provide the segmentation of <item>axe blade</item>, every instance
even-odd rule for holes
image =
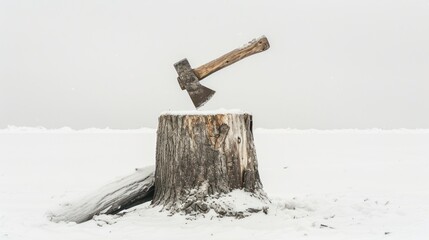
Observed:
[[[202,106],[211,99],[211,98],[215,93],[215,91],[202,85],[197,82],[192,82],[194,83],[187,84],[185,87],[194,105],[197,109]]]

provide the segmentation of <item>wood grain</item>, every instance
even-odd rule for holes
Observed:
[[[162,205],[165,210],[172,212],[183,212],[187,213],[200,212],[206,212],[213,208],[217,213],[224,212],[214,208],[204,200],[208,196],[230,192],[235,189],[243,189],[248,192],[258,194],[263,192],[258,170],[255,146],[253,142],[252,125],[252,116],[248,114],[217,114],[213,115],[160,115],[157,134],[155,188],[154,198],[152,202],[154,206]]]
[[[246,45],[240,48],[234,50],[212,61],[197,68],[193,69],[194,72],[200,81],[201,80],[213,73],[230,65],[245,58],[254,54],[262,52],[266,50],[270,47],[268,40],[265,36],[261,37],[250,42]]]
[[[113,214],[138,204],[152,199],[154,184],[154,166],[151,166],[139,169],[134,173],[111,183],[84,197],[74,202],[66,204],[48,213],[48,218],[54,222],[72,222],[81,223],[87,221],[100,214]]]

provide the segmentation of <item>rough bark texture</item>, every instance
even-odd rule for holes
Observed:
[[[225,113],[227,114],[189,115],[182,115],[166,114],[160,115],[157,136],[155,182],[156,186],[152,205],[164,205],[164,209],[174,212],[183,211],[187,213],[196,211],[207,212],[211,208],[220,213],[225,210],[209,204],[206,200],[208,196],[212,197],[220,194],[227,193],[235,189],[242,189],[252,194],[256,197],[265,199],[258,171],[257,162],[252,130],[252,116],[244,113]]]

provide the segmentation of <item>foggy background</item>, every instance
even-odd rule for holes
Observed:
[[[262,35],[266,35],[272,46],[269,50],[246,59],[220,71],[203,80],[202,84],[217,91],[213,98],[199,110],[240,109],[254,113],[255,127],[274,128],[315,128],[322,129],[345,128],[429,128],[429,0],[383,0],[329,1],[307,0],[275,1],[224,0],[208,1],[172,1],[168,0],[150,1],[74,1],[62,0],[40,1],[14,1],[0,0],[0,129],[9,125],[54,128],[66,126],[78,129],[91,127],[124,129],[156,126],[159,113],[168,110],[194,110],[188,94],[179,88],[173,64],[186,57],[195,68]]]

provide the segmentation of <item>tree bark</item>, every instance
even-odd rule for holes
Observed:
[[[160,205],[172,212],[206,212],[212,209],[221,214],[225,214],[225,209],[211,205],[207,201],[208,196],[219,196],[230,192],[235,189],[241,189],[260,199],[267,199],[262,189],[262,185],[259,175],[252,130],[252,115],[244,113],[198,114],[180,114],[168,113],[160,116],[157,134],[155,181],[155,191],[152,205],[156,206]]]

